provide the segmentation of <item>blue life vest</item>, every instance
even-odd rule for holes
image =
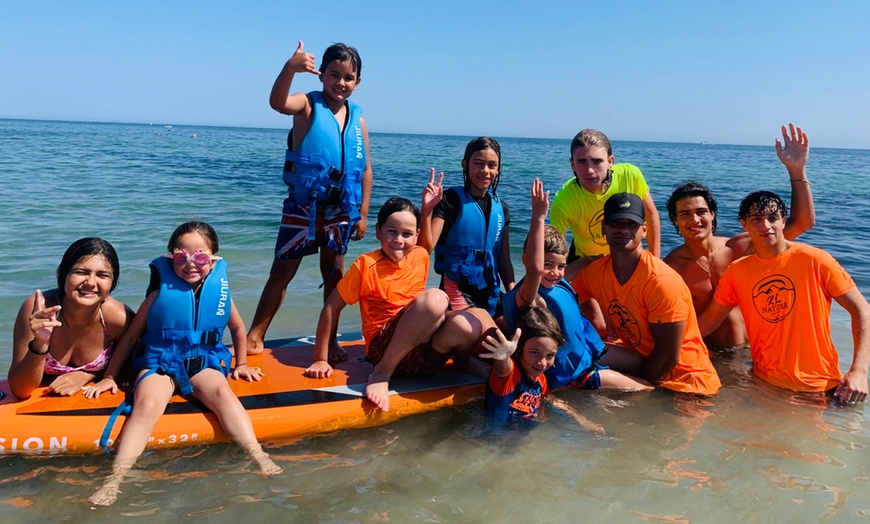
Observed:
[[[203,283],[197,301],[192,287],[174,273],[172,259],[159,257],[151,263],[151,270],[159,273],[160,287],[157,296],[148,313],[142,353],[133,357],[136,370],[147,369],[171,376],[180,387],[182,395],[189,395],[193,390],[188,377],[201,369],[209,368],[216,369],[227,375],[233,356],[221,340],[230,317],[232,306],[227,275],[227,263],[219,258]]]
[[[286,150],[283,178],[298,206],[309,206],[309,242],[315,239],[316,206],[320,203],[338,203],[349,216],[348,234],[353,224],[361,219],[359,211],[362,200],[362,177],[366,167],[366,152],[361,122],[362,108],[349,100],[345,101],[347,113],[346,123],[343,129],[326,103],[320,90],[307,93],[312,103],[312,115],[309,130],[295,151]],[[342,250],[347,248],[346,238]]]
[[[498,267],[498,260],[501,250],[505,220],[504,210],[499,199],[493,195],[489,218],[484,217],[483,211],[473,196],[463,186],[450,189],[458,195],[461,205],[458,215],[449,232],[445,243],[436,245],[434,251],[435,257],[434,268],[436,272],[456,282],[461,286],[472,286],[479,290],[490,289],[491,293],[487,309],[493,314],[500,295],[500,281]]]
[[[604,369],[596,361],[605,355],[604,344],[600,336],[591,324],[580,312],[576,294],[567,281],[563,279],[552,288],[540,285],[538,291],[561,328],[566,339],[566,343],[558,349],[553,366],[544,373],[552,390],[569,384],[580,377],[584,372],[594,365]],[[504,317],[510,336],[514,332],[519,311],[515,297],[521,286],[522,280],[502,299]]]

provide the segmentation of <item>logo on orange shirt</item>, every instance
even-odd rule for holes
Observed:
[[[772,323],[778,323],[790,314],[794,307],[796,293],[794,284],[787,276],[776,274],[757,282],[752,291],[752,299],[757,312],[766,321]]]
[[[626,308],[617,300],[613,300],[610,304],[608,310],[612,325],[617,334],[623,342],[628,344],[635,348],[639,347],[641,343],[641,333],[640,328],[630,311]]]

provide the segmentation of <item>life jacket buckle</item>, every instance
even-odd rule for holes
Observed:
[[[203,345],[212,345],[212,346],[216,345],[220,342],[220,338],[219,334],[215,331],[209,331],[201,333],[201,339],[200,343]]]

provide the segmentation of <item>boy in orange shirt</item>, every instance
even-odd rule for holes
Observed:
[[[474,308],[462,311],[448,311],[448,298],[445,292],[436,288],[425,289],[429,268],[429,255],[427,250],[417,245],[421,212],[410,200],[393,196],[379,210],[375,233],[382,247],[357,258],[326,301],[317,326],[313,364],[304,373],[311,378],[325,378],[332,375],[333,369],[327,361],[330,335],[337,327],[341,310],[348,304],[359,302],[367,358],[376,366],[363,391],[366,397],[384,411],[389,409],[389,379],[393,376],[413,376],[437,372],[454,352],[465,353],[475,346],[482,333],[495,325],[487,311]]]
[[[870,306],[846,271],[825,251],[786,239],[784,232],[788,211],[780,196],[768,191],[759,191],[746,196],[741,203],[739,213],[740,222],[749,235],[755,252],[731,263],[723,274],[712,301],[700,318],[701,331],[705,335],[715,330],[733,308],[739,305],[744,318],[750,342],[754,373],[775,386],[798,391],[830,391],[843,402],[852,404],[866,400],[868,389],[868,363],[870,359]],[[831,339],[830,311],[833,298],[851,315],[855,350],[851,367],[844,377],[840,372],[837,352]]]

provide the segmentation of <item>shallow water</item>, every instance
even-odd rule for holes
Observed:
[[[286,473],[272,478],[260,476],[236,446],[224,445],[162,451],[144,457],[114,507],[92,510],[86,500],[109,471],[110,457],[0,458],[0,518],[5,522],[112,520],[125,516],[160,522],[210,517],[222,522],[274,518],[302,522],[491,522],[495,521],[594,522],[870,521],[870,431],[865,406],[844,407],[767,386],[749,375],[749,351],[737,350],[715,354],[724,390],[711,400],[660,392],[636,395],[559,392],[559,396],[606,429],[605,437],[584,432],[568,417],[549,408],[539,427],[498,439],[482,434],[482,403],[408,418],[390,425],[268,445]],[[285,131],[175,126],[170,133],[161,126],[0,120],[0,167],[6,215],[0,225],[0,338],[10,344],[13,319],[24,297],[38,287],[51,288],[54,271],[67,244],[82,236],[104,236],[120,251],[123,278],[114,296],[136,308],[144,295],[148,261],[161,253],[174,226],[196,217],[213,223],[221,239],[221,253],[230,263],[234,301],[249,322],[269,268],[283,192],[280,172]],[[736,207],[742,195],[764,187],[788,194],[788,181],[771,148],[626,142],[614,144],[617,161],[631,161],[643,169],[665,221],[664,204],[673,184],[691,176],[711,185],[720,201],[720,232],[737,233]],[[866,293],[870,287],[869,242],[870,211],[854,203],[867,202],[870,151],[812,149],[809,171],[818,215],[817,226],[800,239],[830,250]],[[446,171],[449,185],[460,183],[459,161],[468,137],[372,135],[375,183],[370,225],[379,204],[394,192],[418,199],[431,165]],[[504,166],[500,192],[511,206],[514,261],[520,275],[519,251],[529,221],[528,186],[537,175],[554,191],[568,175],[568,140],[501,139]],[[268,338],[311,335],[319,309],[318,271],[314,260],[304,263]],[[848,317],[835,306],[834,329],[844,368],[852,360]],[[359,331],[357,311],[349,307],[342,319],[342,331]],[[372,228],[368,238],[352,246],[348,259],[375,247]],[[663,247],[666,252],[678,243],[673,229],[664,224]],[[9,366],[9,350],[0,353],[0,369]]]

